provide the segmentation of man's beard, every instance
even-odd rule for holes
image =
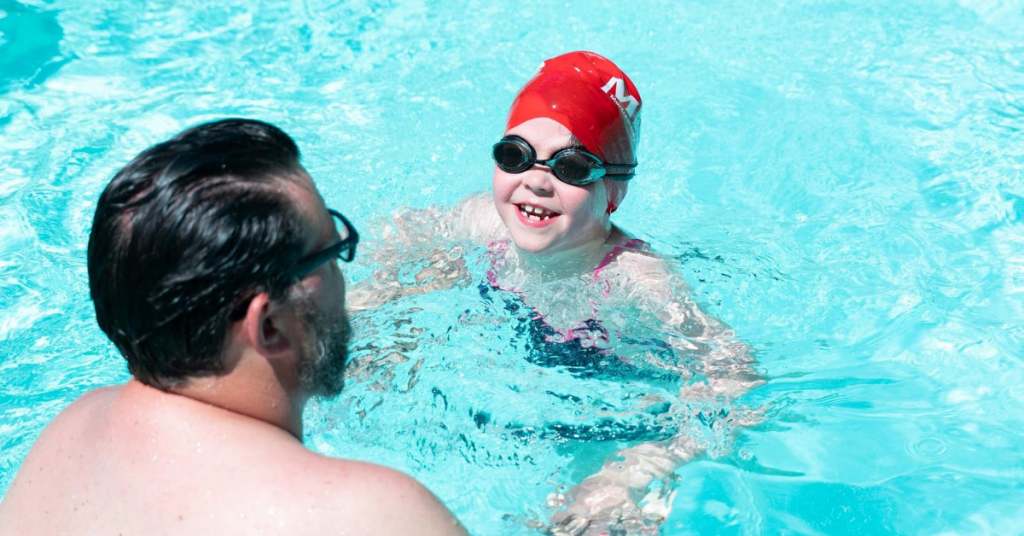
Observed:
[[[304,305],[303,315],[307,321],[308,336],[298,368],[300,381],[307,392],[312,395],[329,397],[338,395],[342,390],[348,353],[348,345],[351,333],[349,320],[343,306],[332,312],[318,312],[313,303],[307,301]]]

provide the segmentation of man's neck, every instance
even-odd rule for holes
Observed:
[[[303,432],[302,413],[308,397],[304,396],[289,395],[277,381],[254,382],[250,381],[241,381],[230,373],[223,376],[213,376],[192,379],[170,389],[171,393],[197,401],[235,414],[257,420],[282,429],[301,441]]]

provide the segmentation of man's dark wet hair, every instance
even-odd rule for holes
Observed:
[[[116,174],[99,199],[88,246],[88,268],[91,293],[99,325],[127,360],[129,371],[141,382],[164,390],[185,378],[217,374],[225,369],[220,357],[229,323],[244,316],[245,298],[262,291],[280,299],[292,282],[282,275],[303,255],[302,217],[289,191],[305,173],[299,163],[300,153],[293,139],[271,124],[251,120],[229,119],[195,126],[169,140],[146,149]]]

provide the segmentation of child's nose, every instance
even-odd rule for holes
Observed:
[[[527,170],[523,181],[525,186],[530,190],[539,195],[544,194],[550,194],[553,190],[553,181],[557,180],[554,176],[550,168],[542,165],[534,165],[531,169]]]

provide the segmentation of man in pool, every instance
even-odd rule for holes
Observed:
[[[260,121],[230,119],[197,126],[144,151],[116,175],[99,199],[88,248],[89,282],[99,325],[125,357],[133,378],[123,385],[89,391],[61,413],[39,437],[0,506],[0,534],[243,534],[268,532],[298,534],[466,534],[454,517],[429,491],[409,476],[377,465],[323,457],[302,447],[302,411],[309,397],[340,393],[350,331],[344,300],[345,282],[336,259],[351,261],[359,237],[344,215],[327,209],[311,178],[300,165],[298,147],[283,131]]]

